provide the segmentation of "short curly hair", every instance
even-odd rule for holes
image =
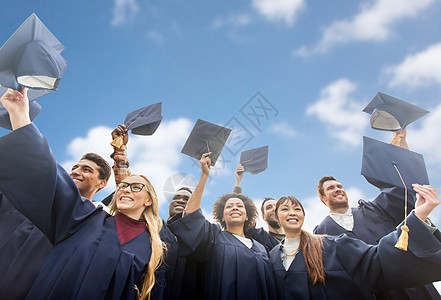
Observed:
[[[223,195],[218,199],[214,205],[213,210],[213,216],[215,220],[219,223],[224,230],[226,230],[226,225],[225,221],[222,221],[225,205],[228,200],[232,198],[238,198],[244,203],[248,220],[245,221],[244,226],[244,232],[246,232],[250,229],[256,225],[256,219],[258,215],[258,211],[253,201],[245,195],[236,193],[228,193]]]

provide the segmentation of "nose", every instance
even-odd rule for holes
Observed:
[[[79,175],[80,173],[79,168],[74,168],[76,169],[72,169],[70,173],[70,175],[74,175],[72,174]]]

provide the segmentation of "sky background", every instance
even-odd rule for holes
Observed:
[[[211,175],[204,193],[202,208],[210,219],[212,207],[218,197],[232,190],[234,183],[233,172],[243,150],[269,145],[269,168],[256,176],[246,173],[242,182],[243,192],[259,205],[264,197],[278,198],[284,195],[293,195],[302,201],[306,211],[305,228],[310,231],[327,215],[327,209],[318,198],[316,190],[318,180],[324,175],[332,175],[342,182],[353,206],[360,198],[371,201],[379,192],[360,175],[363,134],[388,143],[393,135],[370,129],[369,116],[361,111],[379,91],[428,109],[430,113],[408,127],[409,148],[424,155],[431,184],[440,190],[441,170],[441,29],[441,2],[433,0],[310,1],[294,0],[205,1],[174,1],[118,0],[114,1],[14,0],[9,2],[0,19],[0,42],[4,43],[30,14],[34,12],[66,48],[62,54],[69,63],[58,90],[38,100],[44,109],[34,121],[49,141],[56,159],[68,170],[85,152],[98,152],[111,163],[110,131],[124,121],[125,115],[138,108],[162,101],[163,121],[154,136],[130,136],[128,153],[133,173],[144,174],[150,178],[159,196],[161,217],[168,217],[167,196],[184,182],[199,180],[200,171],[197,161],[180,153],[187,136],[198,118],[235,129]],[[107,187],[95,196],[94,200],[101,200],[114,189],[113,176]],[[441,222],[441,209],[437,208],[432,217],[435,223]]]

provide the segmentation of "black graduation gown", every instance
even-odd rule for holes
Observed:
[[[255,240],[262,244],[266,249],[268,253],[270,252],[273,247],[279,244],[277,240],[268,232],[261,228],[251,227],[245,234],[246,236]]]
[[[314,300],[323,299],[376,299],[372,293],[393,288],[400,289],[419,285],[441,279],[441,243],[414,214],[410,214],[407,223],[411,233],[407,252],[398,249],[394,246],[401,231],[392,233],[383,238],[377,246],[368,245],[361,241],[343,235],[339,237],[323,237],[323,262],[325,270],[325,285],[318,283],[313,285],[307,271],[302,251],[299,251],[287,271],[283,267],[280,254],[280,247],[276,246],[270,253],[279,300],[290,299],[310,299]]]
[[[173,233],[177,236],[180,254],[196,260],[206,262],[204,271],[203,288],[204,299],[229,299],[277,299],[274,281],[270,262],[265,249],[260,243],[254,241],[251,250],[229,232],[221,230],[220,226],[206,221],[200,209],[184,217],[168,224]]]
[[[34,125],[30,124],[0,138],[0,188],[13,205],[39,228],[48,238],[54,246],[28,294],[27,299],[135,299],[134,284],[138,285],[151,254],[150,234],[145,231],[122,245],[117,234],[115,219],[100,208],[96,208],[89,200],[81,197],[75,184],[65,170],[57,164],[45,139]],[[153,292],[152,299],[161,298],[162,289]],[[157,282],[165,282],[160,277]]]
[[[359,206],[351,209],[353,215],[354,223],[353,230],[349,231],[340,226],[328,215],[314,230],[314,234],[324,234],[337,236],[345,233],[347,236],[359,239],[369,244],[376,245],[382,237],[394,231],[396,227],[402,220],[404,216],[404,189],[400,188],[383,188],[377,198],[372,201],[359,200]],[[440,295],[432,284],[427,285],[410,289],[402,290],[393,290],[376,295],[378,299],[394,299],[398,300],[405,299],[413,299],[417,300],[430,299],[441,299]],[[408,191],[408,211],[410,211],[415,207],[416,196],[415,192]]]
[[[0,191],[0,299],[17,300],[24,299],[32,285],[42,265],[46,259],[53,246],[40,230],[33,225],[29,220],[16,210]]]
[[[201,290],[202,278],[202,272],[205,264],[180,255],[178,246],[175,246],[173,253],[167,252],[167,258],[171,255],[173,262],[173,266],[167,261],[166,283],[165,294],[165,299],[174,299],[172,300],[181,299],[203,299]],[[164,221],[164,225],[173,237],[177,244],[176,238],[167,226],[167,221]],[[173,220],[180,218],[181,213],[173,218]]]

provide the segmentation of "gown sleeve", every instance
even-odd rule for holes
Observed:
[[[401,233],[400,229],[382,238],[377,246],[371,246],[364,243],[362,241],[350,238],[344,235],[335,239],[337,255],[348,275],[368,290],[372,292],[382,291],[392,289],[403,289],[418,286],[440,280],[441,278],[441,241],[433,234],[426,227],[420,219],[413,213],[407,218],[407,225],[410,229],[408,251],[404,251],[395,247],[396,241]]]
[[[171,218],[172,223],[168,223],[169,228],[177,238],[179,247],[179,255],[184,257],[188,256],[197,261],[207,261],[210,257],[213,248],[215,243],[216,237],[221,231],[220,227],[207,221],[202,213],[201,208],[181,218]]]
[[[365,202],[368,209],[375,210],[377,214],[388,220],[393,220],[394,224],[400,224],[404,217],[404,206],[405,192],[404,188],[393,187],[391,188],[381,188],[380,193],[375,199],[370,202]],[[416,192],[408,190],[407,197],[408,213],[415,208],[416,196]]]
[[[51,243],[55,244],[79,229],[85,218],[97,210],[89,200],[82,199],[74,182],[63,168],[57,164],[45,137],[39,131],[35,125],[32,123],[0,138],[0,189],[15,207],[19,211],[44,233]]]

